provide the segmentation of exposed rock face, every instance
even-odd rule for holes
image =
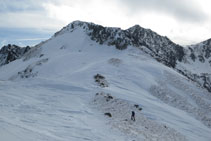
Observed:
[[[181,74],[182,74],[191,80],[197,83],[202,87],[203,87],[209,91],[210,93],[211,91],[211,39],[209,39],[207,40],[197,44],[188,46],[189,47],[185,50],[186,54],[183,61],[184,64],[180,65],[177,66],[177,68]]]
[[[190,50],[192,54],[190,55],[194,56],[192,60],[195,61],[195,59],[197,59],[201,62],[204,63],[206,59],[210,59],[211,61],[211,39],[209,39],[207,40],[202,42],[198,44],[189,46],[189,50]]]
[[[211,91],[211,74],[206,73],[202,73],[204,74],[201,74],[200,78],[203,82],[203,87],[206,88],[210,93]]]
[[[185,54],[184,52],[184,48],[174,43],[166,37],[161,36],[154,32],[149,29],[145,29],[137,25],[136,25],[126,30],[130,32],[132,43],[133,41],[133,46],[140,47],[144,46],[145,47],[150,51],[148,53],[152,56],[157,60],[170,67],[175,68],[177,61],[181,62],[182,61]]]
[[[29,46],[25,47],[21,47],[14,45],[12,45],[8,44],[7,46],[3,46],[0,50],[0,66],[7,64],[17,59],[21,58],[24,54],[30,50],[30,47]]]

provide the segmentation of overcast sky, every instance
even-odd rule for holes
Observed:
[[[149,28],[161,35],[167,36],[176,43],[183,45],[193,44],[211,38],[211,12],[210,8],[211,4],[211,0],[0,0],[0,45],[11,43],[15,43],[19,45],[32,45],[48,38],[54,33],[62,28],[62,27],[75,20],[79,20],[92,22],[106,26],[119,27],[126,29],[133,25],[138,24],[145,28]]]

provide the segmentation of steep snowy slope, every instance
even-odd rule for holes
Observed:
[[[197,86],[182,75],[170,68],[158,62],[148,54],[146,49],[137,47],[133,47],[133,44],[127,44],[127,48],[123,50],[115,49],[123,46],[122,42],[118,42],[123,36],[120,29],[115,28],[106,30],[115,30],[113,37],[108,36],[109,40],[105,40],[99,44],[101,38],[97,38],[98,34],[94,34],[94,30],[86,30],[87,24],[82,22],[77,21],[69,25],[56,34],[50,39],[29,50],[22,58],[0,67],[0,126],[0,140],[26,141],[31,140],[67,141],[72,140],[80,141],[85,140],[103,141],[112,140],[138,141],[141,140],[199,140],[208,141],[211,137],[210,121],[211,109],[211,94]],[[136,122],[130,121],[131,111],[135,111],[136,115]],[[96,82],[96,74],[103,75]],[[90,34],[95,35],[96,39],[90,38]],[[104,113],[110,113],[111,117],[108,116]],[[119,38],[114,41],[113,38]]]

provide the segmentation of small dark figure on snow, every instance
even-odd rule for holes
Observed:
[[[135,113],[136,112],[132,111],[131,120],[134,121],[135,121]]]

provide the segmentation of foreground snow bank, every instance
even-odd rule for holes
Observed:
[[[110,95],[103,92],[99,93],[97,93],[93,99],[92,103],[93,107],[102,112],[103,113],[110,113],[112,117],[106,116],[110,119],[108,119],[108,124],[111,125],[114,130],[118,130],[129,136],[135,140],[162,140],[162,141],[166,140],[171,140],[182,141],[186,140],[185,136],[173,129],[163,124],[160,124],[148,118],[141,112],[142,110],[143,109],[139,107],[139,105],[128,101],[116,98]],[[135,111],[136,115],[136,120],[135,122],[130,120],[131,112],[131,111]]]

